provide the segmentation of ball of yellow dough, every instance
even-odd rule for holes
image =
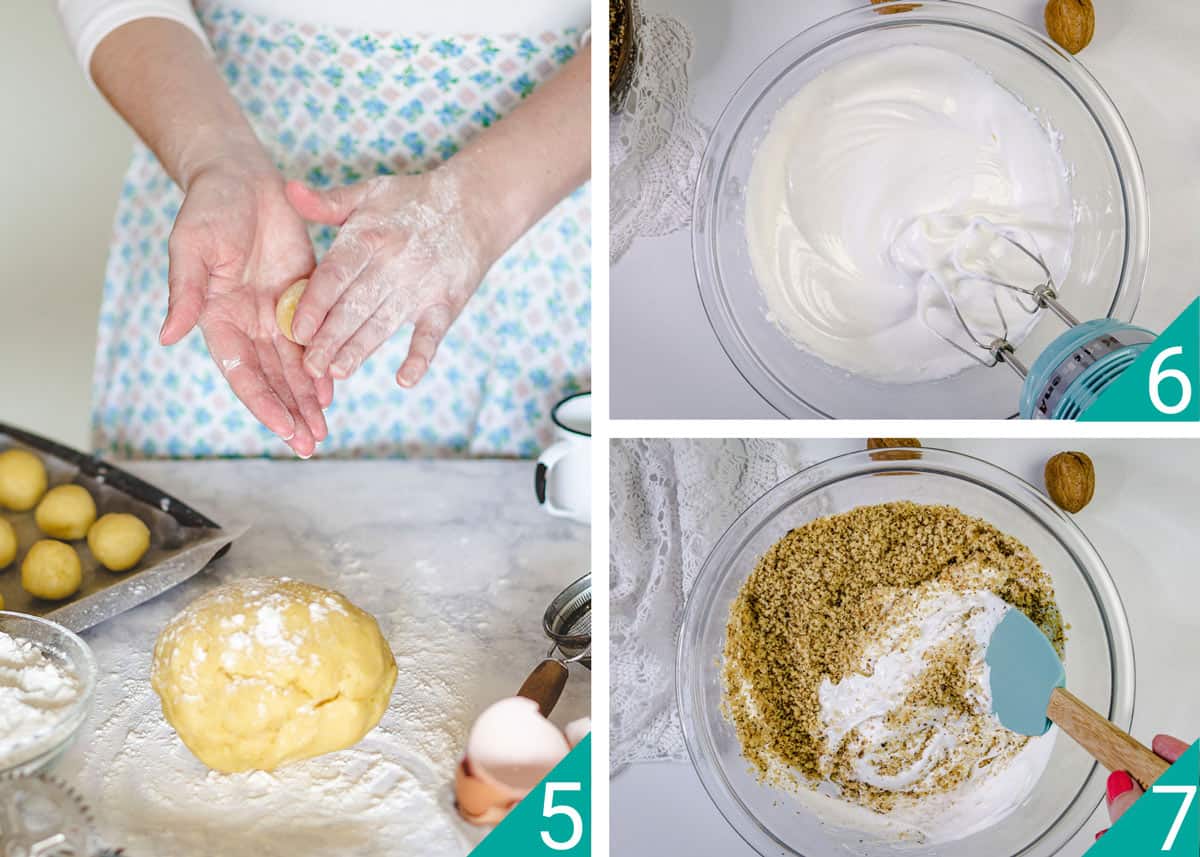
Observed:
[[[282,333],[291,341],[295,342],[292,329],[292,322],[299,302],[308,283],[308,279],[301,279],[289,287],[278,299],[276,307],[276,321]]]
[[[164,714],[185,745],[206,765],[219,771],[272,770],[282,764],[353,746],[377,724],[386,709],[397,674],[394,657],[374,618],[335,592],[285,578],[254,578],[223,585],[191,603],[162,630],[155,647],[151,681],[161,700]]]
[[[47,491],[47,473],[44,465],[39,457],[23,449],[10,449],[0,454],[0,507],[22,512],[33,508]]]
[[[63,540],[83,539],[96,519],[97,513],[95,502],[87,489],[79,485],[69,484],[52,488],[43,498],[36,508],[35,519],[38,526],[45,534],[53,538]]]
[[[7,520],[0,518],[0,570],[11,564],[16,557],[18,546],[16,534],[12,526]]]
[[[87,532],[87,543],[95,559],[110,571],[125,571],[135,566],[150,548],[150,532],[147,526],[135,515],[120,513],[109,513],[98,519]]]
[[[82,580],[82,568],[78,554],[72,546],[59,541],[46,539],[34,543],[26,554],[21,567],[22,586],[28,592],[37,597],[50,600],[61,600],[74,594],[80,587]]]

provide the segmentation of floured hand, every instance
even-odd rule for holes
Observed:
[[[313,273],[291,323],[295,341],[307,344],[303,364],[310,377],[345,379],[405,323],[415,325],[409,351],[396,376],[398,384],[411,388],[423,377],[447,331],[499,254],[489,236],[487,205],[480,203],[481,195],[465,193],[464,180],[451,164],[418,176],[388,176],[329,191],[316,191],[298,182],[289,182],[285,192],[297,212],[307,220],[341,227],[332,247]]]
[[[236,395],[261,423],[283,439],[301,457],[311,456],[317,443],[326,437],[327,428],[322,409],[332,401],[332,379],[307,375],[302,366],[303,349],[285,338],[275,321],[275,301],[288,286],[311,271],[315,256],[303,222],[285,199],[283,179],[271,165],[247,166],[253,159],[226,158],[193,174],[169,241],[169,310],[159,338],[165,346],[179,342],[198,322],[211,355]]]

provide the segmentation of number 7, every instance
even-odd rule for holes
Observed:
[[[1163,851],[1168,851],[1172,849],[1181,827],[1196,796],[1197,786],[1183,785],[1178,786],[1170,785],[1154,785],[1151,793],[1162,794],[1180,794],[1184,796],[1181,806],[1167,837],[1161,849]]]

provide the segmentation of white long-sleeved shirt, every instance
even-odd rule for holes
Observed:
[[[410,34],[480,34],[531,33],[575,27],[585,31],[590,25],[590,0],[522,0],[507,3],[485,0],[339,0],[242,0],[235,5],[246,13],[329,26]],[[91,56],[102,39],[121,25],[140,18],[153,17],[174,20],[192,29],[202,39],[206,39],[189,0],[57,0],[59,16],[82,69],[90,75]]]

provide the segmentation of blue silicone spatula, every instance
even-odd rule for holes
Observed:
[[[1055,649],[1043,632],[1020,610],[1010,609],[993,633],[986,653],[993,709],[1003,726],[1022,735],[1041,736],[1055,723],[1107,769],[1127,771],[1146,789],[1169,767],[1168,763],[1067,691],[1065,669]]]

